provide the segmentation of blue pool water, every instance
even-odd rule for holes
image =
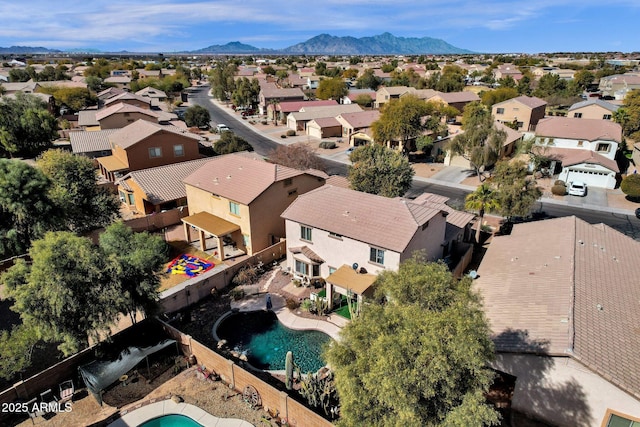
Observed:
[[[231,348],[246,354],[250,364],[258,369],[271,370],[285,370],[286,351],[293,351],[294,361],[300,368],[303,373],[315,372],[326,364],[321,357],[323,346],[327,345],[331,339],[328,335],[318,331],[299,331],[288,329],[279,322],[273,312],[260,311],[248,313],[236,313],[223,320],[217,330],[217,335],[222,339],[227,340],[227,345]]]
[[[186,416],[173,414],[174,415],[166,415],[156,418],[150,420],[138,426],[139,427],[204,427],[192,419]]]

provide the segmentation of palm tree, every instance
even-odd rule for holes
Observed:
[[[467,195],[465,201],[465,209],[474,210],[479,211],[479,223],[476,232],[475,240],[479,245],[480,241],[481,228],[486,209],[490,211],[499,207],[499,202],[497,198],[497,193],[486,184],[481,184],[474,192]]]

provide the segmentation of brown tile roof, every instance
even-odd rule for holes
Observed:
[[[363,242],[400,253],[405,249],[420,227],[442,211],[436,209],[431,209],[402,198],[388,198],[325,184],[321,187],[299,196],[282,214],[283,218],[342,235]]]
[[[341,127],[341,124],[336,118],[332,117],[321,117],[323,118],[318,118],[311,121],[311,122],[315,122],[320,128],[335,127]]]
[[[337,175],[332,175],[327,178],[325,182],[325,185],[330,185],[344,188],[348,189],[350,188],[350,184],[347,178],[343,176]]]
[[[413,202],[433,209],[437,209],[447,213],[446,220],[445,240],[449,241],[458,235],[462,229],[463,229],[473,221],[476,215],[466,212],[456,210],[445,204],[449,199],[447,197],[430,193],[424,193],[415,198]]]
[[[339,105],[335,100],[319,100],[315,101],[296,101],[280,102],[277,108],[279,112],[288,113],[298,111],[302,108],[306,107],[319,106],[326,106]]]
[[[467,102],[479,101],[480,99],[476,93],[468,91],[463,91],[459,92],[455,92],[441,93],[434,95],[438,97],[448,104],[454,103]]]
[[[127,100],[137,100],[146,104],[150,105],[150,98],[146,97],[129,92],[125,91],[121,93],[109,98],[105,100],[105,106],[112,104],[115,102],[121,102]]]
[[[302,109],[305,111],[289,113],[289,114],[297,120],[309,120],[328,117],[336,117],[341,114],[346,113],[362,111],[362,108],[356,104],[339,104],[333,106],[311,107]]]
[[[323,259],[313,251],[309,248],[307,246],[303,246],[301,247],[293,247],[289,248],[289,251],[294,254],[302,253],[304,256],[313,262],[320,264],[324,263],[326,261]]]
[[[99,122],[97,121],[96,116],[97,110],[82,110],[78,112],[78,126],[85,127],[94,126],[98,126]]]
[[[553,116],[542,119],[538,122],[536,129],[536,136],[560,138],[591,141],[598,140],[607,140],[621,143],[622,139],[622,127],[618,124],[607,120],[595,119],[589,119],[562,117]]]
[[[274,164],[261,160],[257,160],[238,153],[216,157],[185,178],[184,183],[235,201],[244,205],[248,205],[274,183],[288,178],[292,178],[304,174],[314,174]]]
[[[201,139],[199,136],[179,128],[172,126],[166,126],[140,119],[129,125],[114,132],[109,138],[110,142],[124,149],[128,148],[149,137],[157,133],[174,134],[198,141]]]
[[[262,93],[265,98],[280,98],[284,99],[289,98],[304,98],[304,94],[300,88],[279,88],[275,84],[271,85],[266,85],[262,87]]]
[[[640,243],[603,224],[592,225],[573,216],[524,224],[515,225],[511,235],[494,238],[480,266],[474,286],[482,296],[498,351],[532,352],[544,348],[548,354],[571,356],[616,385],[640,398],[640,341],[638,337],[640,289]]]
[[[136,171],[130,172],[118,181],[118,184],[131,180],[137,184],[147,196],[147,200],[153,204],[159,204],[164,202],[171,201],[186,197],[186,190],[183,181],[185,177],[192,173],[206,163],[212,158],[205,158],[157,167]]]
[[[500,130],[504,131],[507,136],[502,146],[506,146],[515,142],[523,138],[523,134],[499,122],[496,122],[496,127]]]
[[[608,158],[602,155],[587,149],[578,149],[551,147],[534,146],[534,150],[539,153],[548,158],[562,162],[563,167],[575,165],[583,163],[600,165],[614,172],[620,172],[616,161]]]
[[[145,109],[132,105],[120,102],[103,109],[99,110],[95,113],[95,117],[97,121],[99,121],[111,115],[118,113],[138,113],[146,115],[157,119],[158,115],[149,109]]]
[[[366,128],[370,127],[373,122],[378,120],[380,116],[380,110],[368,110],[352,113],[344,113],[339,116],[355,129],[359,129]]]

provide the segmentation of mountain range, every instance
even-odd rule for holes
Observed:
[[[474,53],[468,50],[456,47],[442,40],[428,37],[417,38],[413,37],[398,37],[386,32],[376,36],[357,38],[348,36],[340,37],[327,34],[321,34],[305,41],[286,48],[278,49],[259,48],[236,41],[221,45],[212,45],[198,50],[170,53],[217,54],[261,54],[266,55],[285,54],[296,55],[307,54],[352,55],[382,55],[401,54],[408,55],[431,54],[455,54]],[[37,53],[58,53],[64,51],[42,47],[12,46],[7,48],[0,46],[0,53],[32,54]],[[92,52],[97,53],[100,51],[93,49],[71,49],[63,52]],[[124,51],[120,53],[135,53]]]

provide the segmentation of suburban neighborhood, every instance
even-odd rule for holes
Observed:
[[[613,54],[235,55],[0,54],[0,396],[2,425],[158,426],[161,418],[182,417],[205,426],[458,425],[623,427],[640,425],[640,153],[640,58],[636,55]],[[262,336],[278,328],[292,336],[275,344]]]

